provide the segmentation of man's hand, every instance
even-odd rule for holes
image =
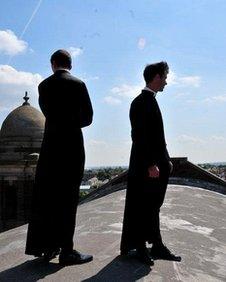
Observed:
[[[151,178],[159,178],[159,170],[158,166],[154,165],[152,167],[151,165],[148,169],[148,176]]]
[[[173,169],[173,165],[171,161],[169,161],[170,173],[172,173]]]

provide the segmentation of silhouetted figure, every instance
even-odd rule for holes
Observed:
[[[37,166],[34,189],[32,215],[28,227],[26,247],[25,253],[29,255],[42,256],[48,261],[56,256],[60,252],[59,260],[62,265],[82,263],[92,260],[92,256],[79,253],[73,249],[73,239],[77,207],[79,198],[79,189],[83,175],[85,155],[83,143],[83,137],[81,128],[90,125],[92,121],[93,112],[91,103],[85,83],[70,74],[70,70],[72,66],[72,62],[70,54],[64,50],[57,50],[51,57],[51,64],[54,74],[43,81],[39,86],[39,104],[42,111],[46,118],[44,135],[40,155]]]
[[[166,146],[162,117],[158,104],[155,97],[158,91],[163,91],[166,82],[168,71],[168,66],[166,62],[162,62],[154,64],[147,65],[143,73],[146,84],[146,86],[138,96],[133,100],[130,110],[130,118],[132,130],[132,145],[128,175],[128,182],[121,243],[121,255],[127,255],[131,249],[136,249],[138,259],[145,263],[152,265],[153,259],[162,258],[160,259],[180,260],[180,258],[172,254],[163,243],[160,232],[159,212],[163,203],[170,173],[172,169],[172,164]],[[146,247],[146,242],[153,244],[151,251]]]

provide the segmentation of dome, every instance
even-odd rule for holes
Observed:
[[[45,117],[40,111],[33,107],[26,101],[30,98],[27,98],[27,92],[24,98],[25,102],[20,106],[15,109],[7,116],[2,125],[0,132],[0,162],[5,161],[14,161],[27,160],[27,155],[34,153],[39,153],[41,146],[44,131]]]
[[[22,105],[14,110],[7,116],[2,125],[2,127],[0,133],[0,138],[9,137],[9,138],[14,137],[29,137],[42,138],[43,134],[44,126],[45,119],[42,113],[35,108],[29,105]]]
[[[1,128],[0,135],[0,139],[4,138],[13,138],[17,137],[21,138],[38,139],[42,139],[43,135],[45,119],[44,115],[38,110],[37,109],[33,107],[27,102],[28,98],[26,95],[25,98],[24,96],[25,101],[22,106],[20,106],[12,111],[6,118],[3,123]]]

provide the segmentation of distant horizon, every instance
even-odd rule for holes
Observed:
[[[85,167],[86,171],[88,169],[92,169],[107,168],[117,168],[119,167],[124,168],[128,168],[128,165],[117,165],[111,166],[113,165],[108,165],[104,166],[104,165],[102,166],[93,166]],[[202,162],[194,163],[197,165],[201,164],[205,164],[218,165],[216,166],[221,165],[226,165],[226,161],[224,162]]]

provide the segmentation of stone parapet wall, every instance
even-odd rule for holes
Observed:
[[[0,181],[0,232],[7,230],[26,223],[29,217],[31,209],[31,203],[34,181],[27,179],[26,181],[22,180],[7,181],[5,180],[4,182]]]
[[[184,178],[189,179],[198,180],[224,187],[226,192],[226,181],[211,173],[192,163],[187,160],[187,158],[171,158],[174,168],[172,174],[171,173],[171,178]]]
[[[174,168],[172,173],[170,177],[170,184],[180,184],[199,187],[206,189],[211,190],[225,194],[226,194],[226,181],[211,173],[192,163],[188,161],[186,157],[182,158],[171,158],[172,163]],[[111,186],[122,183],[126,183],[127,179],[128,171],[125,171],[101,187],[102,189],[106,186]]]
[[[188,178],[176,177],[171,177],[169,180],[169,184],[173,184],[186,186],[190,186],[198,188],[200,188],[216,192],[226,195],[226,188],[223,186],[215,184],[201,180]]]

